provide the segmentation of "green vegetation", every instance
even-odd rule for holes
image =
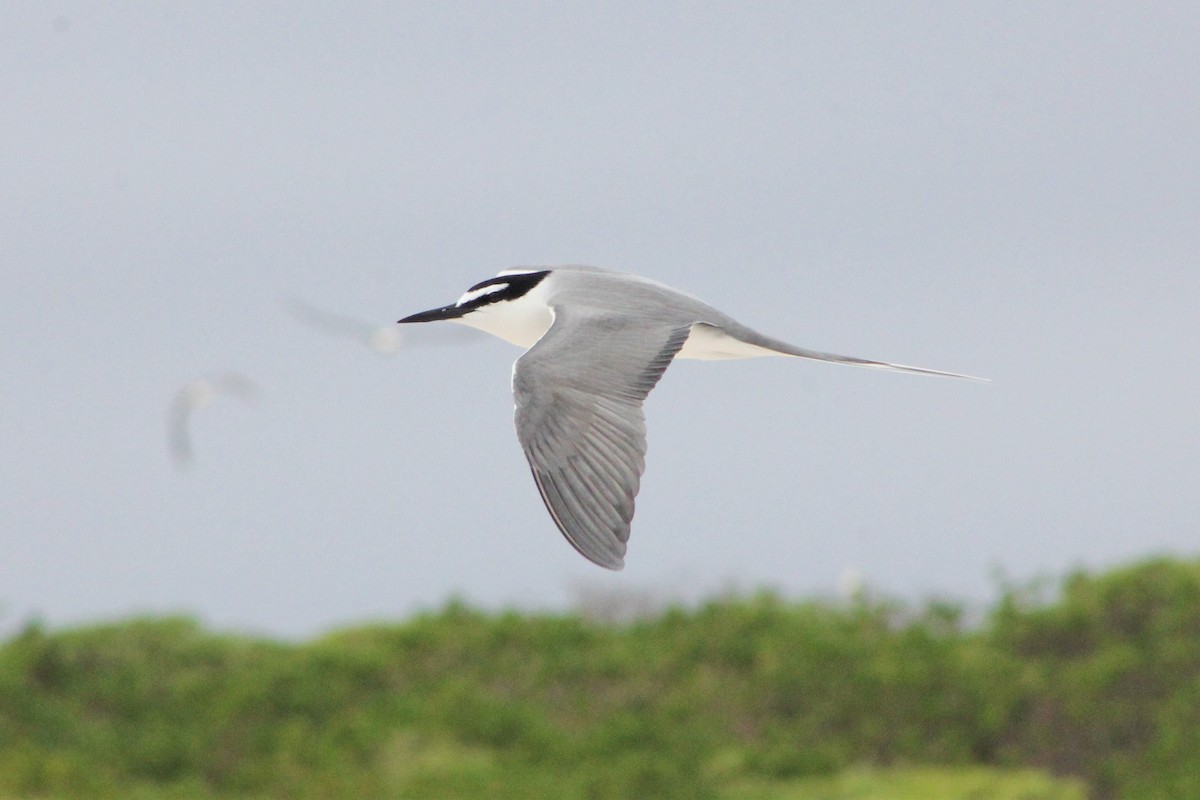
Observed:
[[[829,777],[806,778],[788,782],[772,781],[750,781],[725,793],[727,800],[1084,800],[1085,793],[1081,782],[1053,779],[1038,771],[1019,771],[977,767],[943,768],[850,769]]]
[[[456,604],[401,624],[345,630],[299,646],[208,632],[188,619],[148,619],[53,633],[33,624],[0,646],[0,797],[244,798],[725,798],[729,800],[906,799],[1078,800],[1082,798],[1200,798],[1200,562],[1158,560],[1099,575],[1073,574],[1051,600],[1025,590],[1008,590],[984,621],[967,627],[958,608],[942,602],[916,608],[863,598],[851,604],[785,602],[771,595],[726,599],[618,625],[575,615],[484,614]]]

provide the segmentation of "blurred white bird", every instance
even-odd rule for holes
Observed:
[[[317,307],[293,296],[286,299],[285,304],[290,314],[302,324],[324,334],[352,340],[365,345],[380,356],[392,356],[405,346],[456,344],[483,340],[483,336],[470,329],[454,328],[415,331],[406,335],[396,323],[378,324]]]
[[[299,321],[309,327],[329,335],[352,339],[366,345],[380,356],[393,356],[402,346],[404,338],[398,326],[393,323],[378,325],[355,318],[315,307],[293,296],[287,300],[288,311]]]
[[[198,378],[186,383],[176,394],[169,409],[168,429],[170,454],[178,467],[186,467],[194,461],[194,452],[191,439],[190,425],[193,412],[212,403],[219,394],[234,396],[248,405],[257,397],[257,385],[244,375],[236,372],[226,372],[209,378]]]

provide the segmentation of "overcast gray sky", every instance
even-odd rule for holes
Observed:
[[[58,625],[141,612],[190,612],[213,624],[294,636],[439,605],[453,594],[490,607],[564,608],[585,588],[691,598],[733,587],[771,586],[792,596],[832,592],[848,567],[880,591],[988,600],[997,568],[1018,579],[1159,553],[1196,554],[1200,523],[1197,342],[1200,334],[1200,7],[1193,3],[465,3],[244,4],[8,2],[0,12],[0,628],[37,616]],[[647,403],[650,452],[624,573],[609,574],[578,557],[546,515],[514,436],[509,378],[517,349],[488,337],[417,343],[389,358],[298,321],[289,299],[379,326],[446,301],[505,267],[583,262],[644,274],[697,295],[764,332],[807,347],[989,376],[990,386],[779,359],[673,365]],[[193,467],[176,470],[167,447],[173,396],[192,379],[235,372],[258,385],[253,405],[222,395],[192,418]]]

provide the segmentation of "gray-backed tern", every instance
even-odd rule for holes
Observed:
[[[649,279],[593,267],[563,266],[510,269],[470,287],[455,303],[403,318],[400,324],[448,320],[479,329],[527,350],[514,364],[512,382],[518,438],[549,513],[569,542],[586,558],[608,569],[622,569],[646,451],[643,402],[674,357],[708,360],[787,356],[904,372],[969,379],[967,375],[806,350],[756,332],[696,298]]]

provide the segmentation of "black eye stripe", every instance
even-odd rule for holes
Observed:
[[[497,276],[476,284],[468,289],[468,294],[490,286],[502,285],[503,287],[475,298],[463,305],[472,308],[497,302],[516,299],[526,294],[538,284],[550,273],[549,269],[537,272],[523,273]]]

